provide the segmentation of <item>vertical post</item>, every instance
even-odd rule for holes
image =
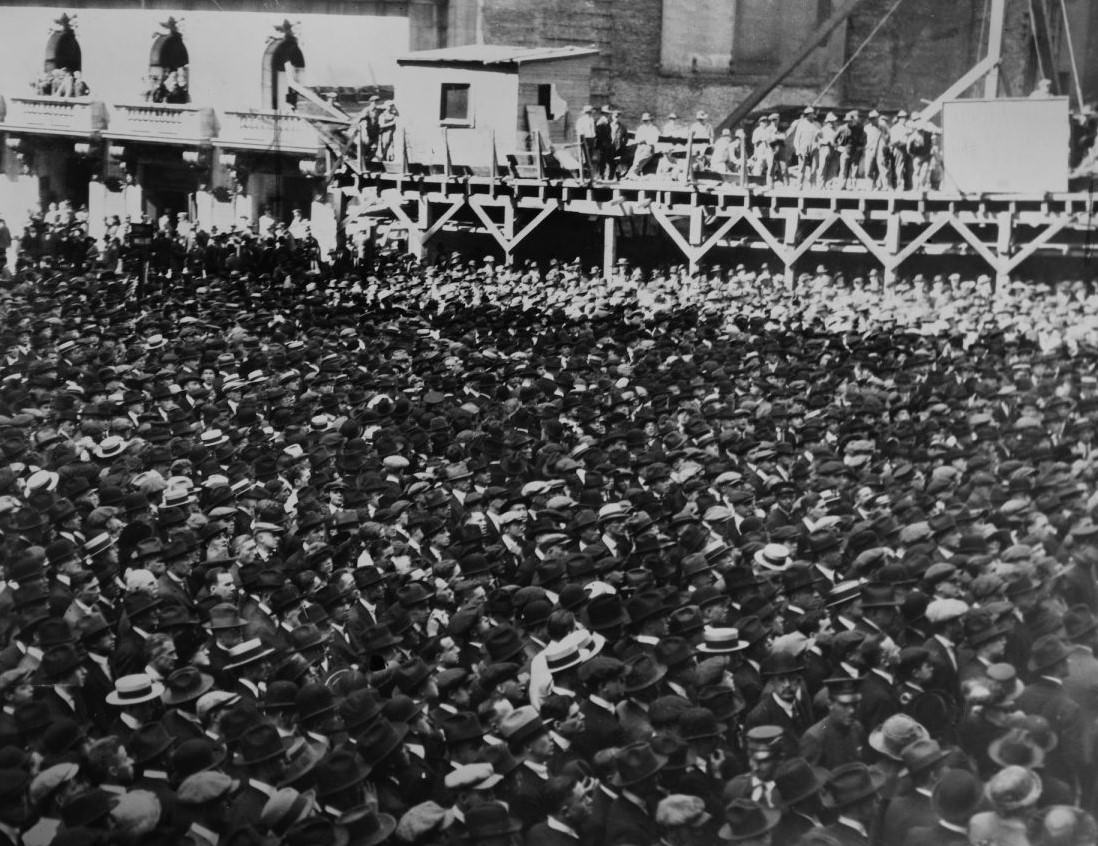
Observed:
[[[688,135],[687,139],[685,163],[684,181],[690,185],[693,181],[693,135],[692,131]]]
[[[696,274],[698,267],[698,252],[697,248],[703,243],[703,214],[701,208],[695,208],[690,211],[688,238],[689,244],[693,248],[688,256],[688,264],[690,275]]]
[[[495,135],[494,129],[489,131],[489,173],[491,181],[490,186],[490,194],[494,199],[496,190],[496,183],[498,175],[497,162],[498,164]]]
[[[400,127],[399,159],[400,169],[402,174],[407,174],[409,171],[409,159],[407,143],[407,132],[405,127]]]
[[[534,146],[534,153],[537,179],[542,183],[545,178],[540,131],[535,129],[533,134]]]
[[[1009,273],[1005,271],[1010,259],[1013,231],[1013,214],[1009,211],[1002,211],[997,216],[997,227],[996,262],[994,279],[997,290],[1009,283]]]
[[[987,57],[996,60],[985,77],[984,88],[984,99],[995,99],[998,95],[999,79],[1000,75],[998,61],[1001,57],[1005,16],[1005,0],[990,0],[991,4],[989,15],[989,31]]]
[[[746,149],[747,140],[745,134],[739,145],[739,183],[741,187],[747,187],[747,147]]]
[[[616,261],[617,236],[616,231],[616,222],[614,216],[605,216],[603,220],[603,278],[607,281],[611,280]]]
[[[889,215],[886,224],[885,246],[888,256],[888,260],[884,267],[882,277],[883,285],[890,288],[894,283],[897,266],[896,257],[900,250],[900,218],[899,213],[895,211]]]
[[[505,264],[509,266],[513,264],[513,245],[515,233],[515,207],[513,201],[507,201],[503,208],[504,212],[503,231],[505,237],[507,241],[507,246],[505,250]]]
[[[795,259],[791,258],[796,245],[799,222],[799,210],[795,208],[788,208],[785,213],[785,226],[783,239],[784,251],[780,257],[785,267],[785,281],[788,288],[792,292],[794,285],[794,265]]]
[[[442,132],[442,139],[444,154],[444,175],[449,180],[453,174],[451,155],[449,140],[449,127],[443,127]]]

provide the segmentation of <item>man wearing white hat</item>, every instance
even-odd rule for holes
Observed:
[[[632,164],[626,177],[640,177],[645,167],[655,157],[655,146],[661,134],[653,121],[652,115],[648,112],[644,112],[641,117],[641,122],[634,133],[635,150]]]

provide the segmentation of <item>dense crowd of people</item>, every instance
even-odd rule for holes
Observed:
[[[606,281],[572,261],[506,266],[452,255],[431,266],[384,254],[367,269],[316,268],[299,250],[257,243],[255,264],[173,265],[139,277],[98,259],[24,253],[0,285],[0,533],[0,844],[437,844],[441,846],[699,846],[713,844],[1095,845],[1095,719],[1098,714],[1098,540],[1094,409],[1098,408],[1098,297],[1088,284],[991,286],[988,279],[912,277],[885,290],[876,274],[840,281],[821,267],[791,289],[764,269],[634,270],[624,264]]]

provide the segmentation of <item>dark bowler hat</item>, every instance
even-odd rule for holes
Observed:
[[[886,780],[883,776],[870,770],[864,763],[849,763],[841,766],[833,770],[826,786],[824,806],[840,810],[878,793]]]
[[[1068,658],[1070,653],[1062,639],[1055,635],[1049,634],[1041,637],[1033,644],[1029,661],[1029,668],[1031,672],[1037,673],[1055,666]]]
[[[118,797],[100,788],[91,788],[75,795],[68,799],[60,808],[60,814],[63,828],[68,830],[92,826],[107,818],[117,803]]]
[[[334,713],[336,709],[334,693],[326,685],[315,682],[311,682],[303,685],[298,691],[295,697],[295,706],[300,721],[304,723]]]
[[[377,846],[389,838],[395,830],[397,822],[393,816],[380,812],[371,806],[361,805],[344,812],[337,820],[337,824],[346,831],[353,846]]]
[[[775,828],[781,817],[781,811],[765,807],[750,799],[736,798],[725,807],[725,822],[719,830],[717,835],[720,840],[730,842],[761,839]]]
[[[655,775],[667,764],[667,757],[655,753],[650,743],[642,741],[630,744],[620,749],[616,758],[617,771],[612,778],[612,783],[619,788],[629,787]]]
[[[214,681],[212,677],[201,672],[196,668],[187,666],[176,670],[170,674],[164,683],[165,688],[162,698],[165,705],[172,706],[194,701],[214,687]]]
[[[983,800],[983,784],[973,773],[962,769],[947,769],[942,774],[932,793],[931,802],[933,808],[941,819],[955,825],[967,825],[969,821]]]
[[[42,679],[48,682],[55,682],[68,676],[82,665],[81,659],[75,647],[70,644],[53,646],[46,650],[42,657],[39,672]]]
[[[481,739],[485,733],[476,714],[466,711],[462,711],[445,718],[442,724],[443,731],[447,744],[452,745],[463,742]]]
[[[369,770],[356,753],[345,749],[336,749],[323,758],[315,768],[316,791],[318,798],[322,799],[362,783],[369,776]]]
[[[629,617],[625,610],[620,596],[616,594],[602,594],[592,599],[588,604],[587,613],[590,628],[595,631],[602,631],[629,624]]]
[[[353,733],[367,726],[382,713],[382,702],[374,691],[367,689],[360,689],[352,692],[339,704],[338,710],[348,731]]]
[[[369,724],[365,729],[356,739],[358,752],[370,771],[401,746],[410,729],[406,723],[394,723],[383,717],[379,717]]]
[[[937,741],[931,738],[925,738],[916,740],[901,751],[901,757],[904,767],[900,774],[918,774],[941,762],[951,754],[952,750],[941,748]]]
[[[667,668],[656,661],[650,654],[641,653],[630,658],[626,662],[625,693],[633,693],[650,688],[666,677]]]
[[[512,836],[522,830],[522,824],[516,819],[511,817],[506,806],[498,802],[486,802],[469,809],[465,814],[465,826],[471,841],[475,843],[488,838]]]
[[[1090,608],[1083,604],[1078,604],[1071,607],[1063,616],[1063,626],[1068,640],[1074,642],[1098,628],[1098,622]]]
[[[828,775],[825,769],[811,766],[805,758],[798,757],[785,760],[778,764],[774,774],[774,781],[783,807],[787,808],[821,791],[825,785]]]
[[[157,722],[142,724],[131,736],[126,747],[136,764],[143,765],[156,759],[174,745],[175,740],[161,723]]]
[[[220,766],[226,758],[226,751],[224,747],[208,738],[202,737],[182,741],[172,754],[172,768],[177,777],[181,779],[193,774],[213,769]]]
[[[296,822],[287,829],[280,842],[286,846],[350,846],[350,836],[347,830],[329,818],[320,816],[310,816]]]
[[[484,646],[487,651],[491,661],[495,663],[508,661],[520,655],[524,649],[524,644],[518,631],[511,626],[501,625],[489,630],[484,637]]]
[[[259,723],[248,728],[239,737],[236,744],[239,750],[233,762],[238,766],[253,766],[272,760],[284,758],[286,753],[286,744],[273,724],[266,723]]]
[[[798,657],[786,652],[779,652],[766,656],[761,663],[760,673],[764,677],[771,677],[789,675],[803,672],[804,666]]]

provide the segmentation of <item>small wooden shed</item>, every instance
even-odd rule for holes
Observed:
[[[599,55],[595,47],[527,47],[492,45],[471,45],[416,52],[399,58],[395,99],[407,142],[409,161],[432,164],[445,161],[448,146],[451,164],[479,169],[488,167],[493,137],[499,164],[505,162],[508,156],[532,151],[531,131],[538,128],[543,142],[558,146],[574,142],[574,124],[584,105],[590,102],[592,70]]]

